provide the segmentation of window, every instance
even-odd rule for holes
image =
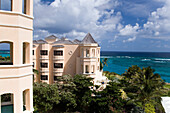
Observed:
[[[30,63],[30,44],[26,42],[24,42],[23,45],[23,64],[27,64]]]
[[[63,63],[54,63],[54,68],[63,68]]]
[[[61,81],[62,77],[60,76],[54,76],[54,81]]]
[[[44,68],[48,68],[48,63],[41,63],[41,67]]]
[[[40,54],[43,55],[48,55],[48,51],[46,50],[40,50]]]
[[[26,14],[26,4],[27,0],[22,0],[22,13]]]
[[[48,75],[41,75],[41,80],[48,80]]]
[[[95,56],[95,49],[92,49],[92,54],[94,58]]]
[[[86,64],[85,69],[86,73],[89,73],[89,66],[87,65]]]
[[[14,106],[14,103],[13,105],[14,99],[14,94],[10,93],[8,93],[0,95],[0,108],[1,111],[0,112],[3,113],[14,113],[14,108],[13,110]],[[10,105],[10,109],[8,106],[6,109],[2,109],[1,107],[3,107],[3,105]]]
[[[95,73],[95,65],[92,65],[91,70],[93,71],[90,73]]]
[[[34,66],[34,61],[33,63],[33,68]]]
[[[12,0],[0,0],[0,10],[12,11]]]
[[[33,56],[34,54],[34,49],[33,51]]]
[[[54,50],[54,56],[63,56],[63,51],[61,50]]]
[[[82,57],[84,57],[84,49],[82,47]]]
[[[4,48],[3,48],[4,50],[1,50],[0,53],[0,65],[13,65],[13,43],[11,42],[0,42],[0,46],[3,47],[4,46]],[[1,47],[0,49],[2,49]]]
[[[86,57],[87,57],[91,56],[89,54],[89,49],[86,49]]]

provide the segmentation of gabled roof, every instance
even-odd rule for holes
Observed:
[[[57,39],[59,38],[53,35],[51,35],[45,38],[46,39]]]
[[[65,40],[61,39],[62,40],[59,40],[53,43],[54,44],[75,44],[73,42],[69,40]]]
[[[34,40],[33,43],[36,44],[47,44],[47,42],[41,39],[39,40]]]
[[[81,44],[88,44],[97,43],[91,35],[89,32],[82,41]]]
[[[76,39],[73,41],[75,44],[80,44],[82,42],[80,40]]]
[[[61,45],[54,45],[53,47],[63,48],[65,46]]]

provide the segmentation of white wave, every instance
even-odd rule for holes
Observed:
[[[143,59],[140,61],[151,61],[151,59]]]
[[[165,61],[154,61],[152,62],[161,63],[165,63]]]
[[[158,61],[170,61],[170,59],[166,59],[156,58],[153,60]]]
[[[135,57],[126,56],[122,56],[122,58],[133,58]]]
[[[102,56],[99,58],[113,58],[113,56]]]

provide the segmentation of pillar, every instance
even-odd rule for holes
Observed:
[[[14,94],[14,113],[23,113],[23,96],[22,91],[18,91],[18,92]]]

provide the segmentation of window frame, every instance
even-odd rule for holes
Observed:
[[[40,55],[42,55],[42,56],[48,56],[48,50],[40,50]],[[44,54],[44,52],[46,52],[46,54]],[[43,53],[43,54],[42,54]]]
[[[43,68],[48,68],[48,64],[49,63],[44,62],[40,62],[40,67]],[[43,64],[47,64],[46,66],[41,65]]]
[[[54,63],[54,68],[62,69],[63,67],[63,63]],[[56,65],[58,64],[62,64],[61,65],[57,67]]]
[[[48,80],[48,75],[41,75],[41,79],[42,80]],[[45,78],[46,79],[42,79],[44,76]]]
[[[55,56],[63,56],[63,50],[54,50],[54,57]],[[60,53],[61,51],[61,54],[55,54],[55,53],[59,52]]]

